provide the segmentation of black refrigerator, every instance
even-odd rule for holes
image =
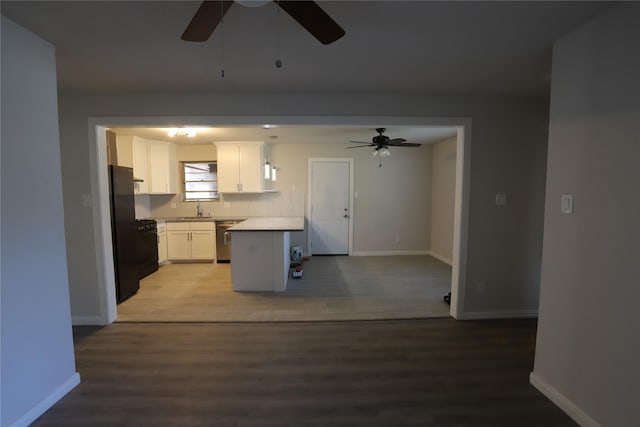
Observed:
[[[112,241],[113,246],[116,292],[116,298],[118,303],[122,302],[137,292],[139,288],[139,278],[138,257],[136,251],[138,235],[135,214],[133,168],[110,165],[109,170]]]

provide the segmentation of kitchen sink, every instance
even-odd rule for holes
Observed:
[[[207,217],[200,217],[194,216],[192,217],[177,217],[176,220],[187,220],[191,221],[196,220],[204,220],[213,221],[214,219],[214,218],[209,216]]]

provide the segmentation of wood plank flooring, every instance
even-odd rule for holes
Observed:
[[[450,291],[451,267],[429,256],[341,257],[313,257],[303,265],[304,273],[301,279],[290,278],[286,293],[250,293],[232,291],[230,264],[170,264],[161,266],[159,271],[142,280],[140,292],[118,306],[118,321],[180,322],[205,321],[210,322],[269,321],[359,320],[449,317],[449,307],[441,298]]]
[[[106,327],[74,327],[77,367],[82,379],[81,384],[34,423],[34,427],[187,426],[245,427],[262,426],[322,426],[521,427],[576,427],[575,423],[529,384],[528,378],[533,362],[536,321],[532,319],[489,321],[456,321],[452,319],[382,321],[241,323],[116,323]]]

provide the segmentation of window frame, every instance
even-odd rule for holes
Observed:
[[[182,181],[183,201],[186,202],[213,201],[220,201],[220,194],[217,187],[218,180],[217,161],[215,160],[184,160],[180,162],[181,167]],[[209,181],[187,181],[186,172],[187,164],[191,164],[206,165],[208,168],[208,165],[212,164],[216,165],[215,180]],[[187,182],[216,182],[216,190],[211,192],[213,192],[218,196],[212,198],[208,197],[204,198],[188,198],[187,194],[196,192],[197,191],[187,190]]]

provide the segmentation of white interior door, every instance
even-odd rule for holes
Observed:
[[[319,255],[347,255],[350,251],[351,184],[351,173],[352,163],[350,159],[322,160],[315,160],[311,159],[310,165],[310,249],[312,254]]]

